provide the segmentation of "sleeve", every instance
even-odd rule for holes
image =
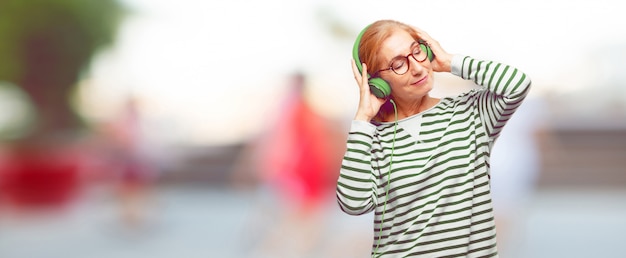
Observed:
[[[455,55],[451,64],[452,74],[456,75],[466,80],[471,80],[478,85],[485,87],[485,90],[479,91],[478,98],[478,104],[479,112],[485,126],[490,139],[494,140],[498,137],[503,127],[520,105],[529,92],[531,84],[531,80],[527,75],[516,68],[508,65],[490,61],[477,60],[467,56]]]
[[[374,210],[377,204],[376,194],[378,189],[376,177],[373,172],[371,151],[376,128],[373,124],[363,121],[352,121],[351,127],[348,135],[346,152],[343,158],[339,176],[337,181],[336,194],[338,203],[342,211],[351,215],[358,215],[365,214]]]

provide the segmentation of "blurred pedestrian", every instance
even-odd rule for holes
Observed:
[[[284,102],[279,107],[275,121],[268,126],[261,135],[246,147],[237,163],[234,177],[236,181],[245,179],[242,170],[245,162],[255,169],[261,195],[266,198],[259,203],[251,221],[253,229],[265,224],[265,229],[260,229],[262,236],[255,245],[253,253],[260,255],[265,254],[269,257],[284,256],[303,257],[322,241],[321,235],[323,228],[324,206],[333,197],[336,174],[336,169],[340,164],[340,159],[336,158],[342,146],[337,144],[336,136],[328,118],[318,113],[309,102],[306,97],[307,84],[305,74],[295,73],[289,79],[289,90]],[[271,217],[269,222],[261,216]]]
[[[146,210],[151,198],[152,187],[156,180],[158,171],[156,166],[148,153],[147,149],[148,145],[145,137],[138,106],[138,100],[133,97],[129,97],[124,103],[118,117],[114,118],[108,125],[108,134],[106,137],[109,141],[109,150],[110,160],[113,164],[112,168],[115,168],[117,173],[113,175],[115,187],[119,200],[122,223],[126,226],[133,229],[137,229],[145,226],[146,220],[148,215]]]

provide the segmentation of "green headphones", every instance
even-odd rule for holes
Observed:
[[[372,94],[379,98],[388,98],[391,92],[391,88],[387,82],[381,78],[370,78],[370,75],[368,73],[368,83]],[[355,41],[353,48],[353,59],[354,59],[359,72],[362,73],[362,63],[359,57],[359,48],[361,39],[364,33],[369,26],[367,26],[360,32]],[[419,39],[420,48],[427,53],[427,57],[431,62],[434,58],[434,55],[430,47],[425,41]]]

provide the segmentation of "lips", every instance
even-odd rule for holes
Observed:
[[[419,80],[412,83],[411,84],[411,85],[415,85],[418,86],[424,84],[427,80],[428,76],[424,76],[423,78],[419,79]]]

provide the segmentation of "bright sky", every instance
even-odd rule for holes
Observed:
[[[80,104],[89,118],[99,120],[111,117],[126,94],[132,93],[141,99],[143,113],[150,124],[151,136],[169,142],[203,144],[229,144],[249,138],[268,124],[273,117],[287,86],[286,77],[295,70],[306,71],[312,88],[310,97],[320,111],[339,119],[351,119],[358,101],[357,90],[350,67],[351,49],[355,35],[366,25],[378,19],[396,19],[422,28],[441,43],[448,52],[505,62],[523,69],[533,78],[535,94],[579,91],[596,81],[602,70],[593,65],[595,52],[616,44],[626,45],[626,20],[617,1],[514,0],[506,1],[414,1],[360,1],[356,0],[296,1],[279,0],[263,1],[206,1],[124,0],[134,11],[121,28],[117,44],[95,60],[90,76],[82,84]],[[332,37],[328,23],[339,23],[349,31],[346,37]],[[439,82],[455,82],[443,74]],[[444,87],[439,85],[439,94],[448,94]]]

